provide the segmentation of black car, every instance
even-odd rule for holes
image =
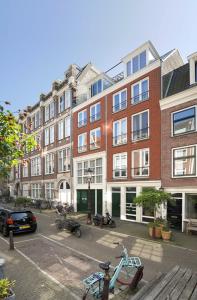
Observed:
[[[0,208],[0,231],[4,234],[2,235],[7,236],[9,235],[9,231],[13,230],[13,233],[28,232],[35,232],[37,228],[37,225],[36,218],[33,213],[29,210],[20,210],[22,211],[16,210],[17,211],[8,209]]]

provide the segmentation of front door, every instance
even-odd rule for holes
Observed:
[[[176,229],[181,230],[182,226],[182,193],[175,193],[177,194],[172,194],[172,200],[168,201],[167,206],[167,219],[171,228],[175,228]]]
[[[120,219],[120,195],[121,197],[120,191],[113,191],[112,189],[112,216],[115,217],[119,217]]]
[[[102,199],[103,201],[102,196],[102,190],[97,190],[97,212],[98,214],[102,214]]]
[[[77,190],[77,211],[82,212],[87,212],[88,210],[88,190]],[[95,212],[95,190],[90,190],[91,206],[92,209],[91,210],[93,215]]]

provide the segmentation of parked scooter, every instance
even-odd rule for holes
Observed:
[[[106,216],[105,217],[99,214],[95,215],[93,218],[93,222],[95,226],[99,226],[100,224],[100,226],[104,225],[108,225],[109,227],[114,228],[116,227],[116,223],[115,222],[111,217],[109,213],[110,212],[106,212]]]

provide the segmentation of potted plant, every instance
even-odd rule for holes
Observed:
[[[155,223],[153,222],[149,222],[148,225],[149,233],[150,237],[154,238],[155,236]]]
[[[165,192],[162,190],[157,190],[154,188],[146,188],[141,192],[139,196],[138,196],[134,199],[134,203],[139,206],[141,206],[144,208],[142,209],[153,211],[154,221],[155,225],[154,228],[154,233],[153,237],[156,237],[161,238],[161,224],[163,224],[164,220],[161,218],[157,218],[156,220],[156,215],[157,211],[159,211],[162,204],[166,205],[167,201],[169,201],[171,199],[171,195],[170,194]],[[162,223],[161,221],[162,219]]]
[[[15,281],[10,281],[9,279],[5,278],[1,279],[0,280],[0,300],[15,300],[15,295],[12,289],[15,283]]]
[[[169,226],[164,226],[162,229],[161,233],[162,235],[162,239],[166,241],[169,241],[171,238],[171,232],[168,227]]]

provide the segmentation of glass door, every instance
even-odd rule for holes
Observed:
[[[134,199],[136,196],[136,188],[134,187],[126,187],[126,219],[131,220],[137,221],[136,220],[136,204],[134,204]]]

